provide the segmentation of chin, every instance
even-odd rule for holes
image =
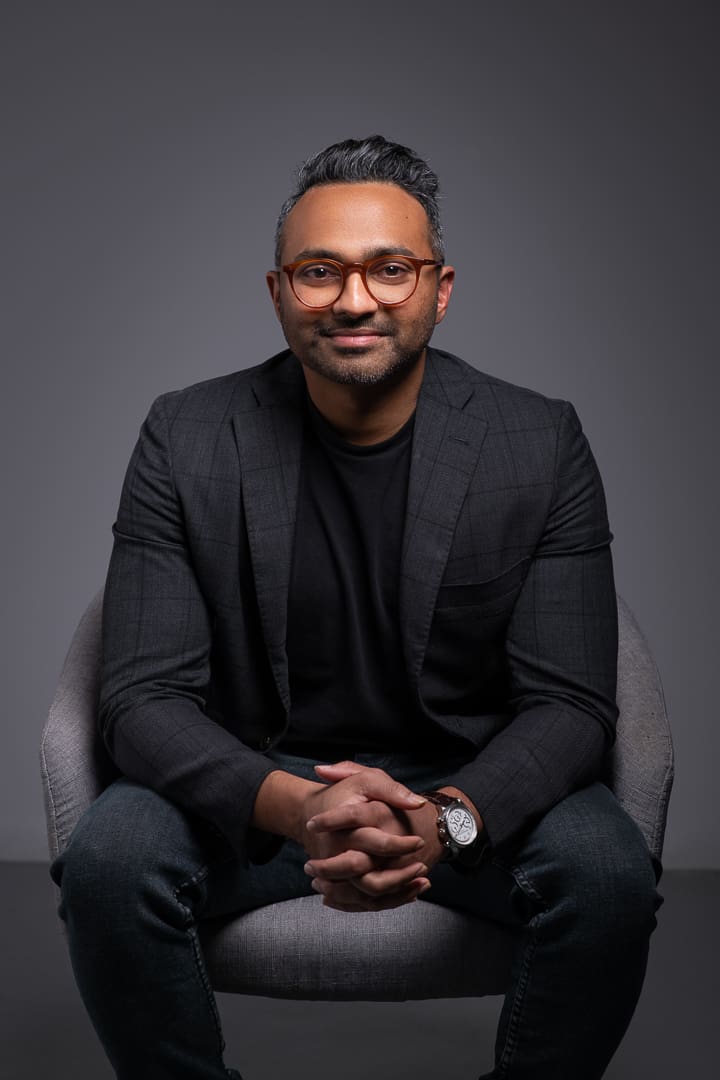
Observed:
[[[303,365],[336,384],[366,386],[376,385],[399,376],[415,367],[422,354],[421,350],[380,361],[374,361],[360,353],[330,360],[325,357],[312,356],[302,360]]]

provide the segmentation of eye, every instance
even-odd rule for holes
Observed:
[[[340,272],[337,267],[329,263],[318,262],[303,264],[295,270],[295,278],[305,284],[312,285],[323,285],[337,282],[341,276]]]
[[[388,284],[404,284],[416,274],[412,264],[401,258],[388,257],[373,262],[368,269],[368,273],[374,280]]]

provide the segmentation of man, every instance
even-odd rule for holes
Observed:
[[[123,776],[90,808],[55,867],[76,977],[111,1062],[121,1080],[227,1077],[217,1014],[197,944],[197,919],[318,891],[329,906],[351,913],[425,900],[462,907],[517,929],[513,983],[502,1012],[492,1076],[509,1080],[592,1080],[602,1075],[630,1019],[642,982],[657,900],[652,862],[639,831],[598,779],[615,727],[616,612],[605,504],[597,469],[572,407],[492,378],[428,345],[434,326],[446,315],[455,273],[444,261],[434,174],[412,151],[378,137],[333,145],[307,162],[278,222],[276,267],[266,278],[289,349],[259,366],[160,397],[145,422],[123,489],[105,598],[101,726],[108,747]]]

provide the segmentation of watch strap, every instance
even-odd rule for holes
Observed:
[[[446,793],[432,790],[432,791],[422,792],[420,796],[425,798],[436,805],[446,808],[456,803],[461,803],[461,800]]]

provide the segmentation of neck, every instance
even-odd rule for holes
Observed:
[[[316,408],[344,439],[358,445],[368,445],[384,441],[400,430],[415,410],[425,368],[425,351],[409,371],[371,385],[337,383],[303,365],[303,370],[309,395]]]

